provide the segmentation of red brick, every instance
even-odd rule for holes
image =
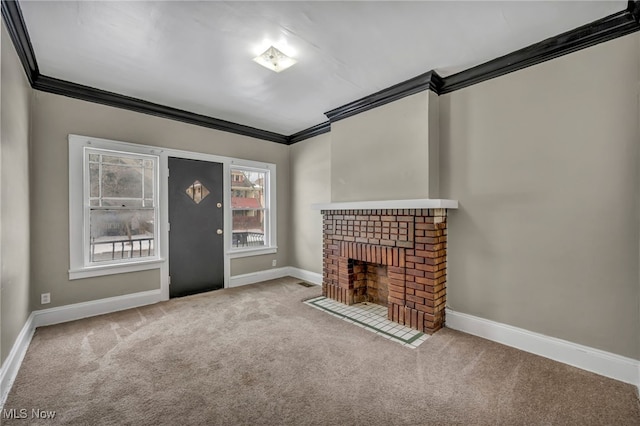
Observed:
[[[434,311],[434,309],[433,307],[429,307],[424,305],[416,304],[415,309],[424,313],[426,319],[427,315],[433,315]]]
[[[398,274],[404,274],[405,272],[405,268],[402,268],[398,266],[394,266],[390,265],[386,268],[388,272],[392,272]]]
[[[424,305],[425,301],[425,299],[417,296],[411,295],[406,295],[405,297],[407,301],[408,300],[415,302],[416,304],[420,304]]]
[[[407,281],[406,283],[406,287],[421,291],[424,291],[425,287],[425,285],[424,284]]]
[[[441,271],[431,272],[425,272],[425,277],[435,279],[445,276],[446,276],[446,270],[439,270]]]
[[[435,297],[434,293],[432,293],[415,289],[414,291],[416,296],[424,298],[426,300],[433,300],[436,298]]]
[[[408,241],[405,240],[401,241],[397,241],[396,244],[398,247],[407,248],[412,248],[414,247],[414,243],[412,241]]]
[[[389,296],[400,300],[405,300],[405,296],[404,292],[399,292],[393,291],[390,287],[388,292]]]
[[[416,269],[429,272],[434,272],[438,270],[438,265],[418,264],[416,264],[415,269]]]
[[[388,287],[391,291],[392,288],[400,289],[404,289],[404,288],[406,285],[404,280],[400,280],[392,279],[390,278],[388,281]]]
[[[416,250],[416,255],[419,256],[423,256],[426,258],[435,258],[442,257],[446,256],[446,250],[430,251],[420,251]]]
[[[447,262],[446,261],[446,257],[442,256],[444,257],[428,258],[424,259],[424,263],[432,265],[436,265]]]
[[[425,237],[420,236],[415,238],[415,242],[418,243],[431,244],[435,244],[439,243],[438,238],[428,237],[425,236]]]

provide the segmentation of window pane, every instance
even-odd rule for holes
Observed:
[[[100,197],[99,190],[99,163],[89,163],[90,177],[90,197]]]
[[[103,164],[102,177],[102,197],[135,198],[142,198],[142,179],[141,168]],[[107,158],[107,156],[102,157]]]
[[[143,159],[126,157],[115,156],[103,155],[102,160],[103,163],[107,163],[121,165],[125,165],[136,166],[141,167],[143,163]]]
[[[90,261],[99,262],[131,258],[154,256],[154,210],[90,210]]]
[[[143,207],[143,199],[102,199],[102,207],[125,207],[130,208]]]
[[[232,233],[233,231],[232,244],[233,247],[259,246],[265,246],[265,236],[264,220],[265,212],[262,210],[234,210],[232,213]]]
[[[231,170],[232,176],[231,182],[232,198],[232,208],[252,209],[265,208],[265,192],[266,172],[259,172],[233,169]]]
[[[154,198],[154,169],[144,168],[144,198]],[[150,160],[145,160],[148,161]]]

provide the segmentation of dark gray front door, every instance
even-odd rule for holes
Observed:
[[[222,288],[224,284],[224,235],[222,235],[223,225],[223,165],[219,163],[169,157],[169,256],[170,296],[177,297]]]

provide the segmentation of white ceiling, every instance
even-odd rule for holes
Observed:
[[[205,115],[287,135],[326,121],[325,112],[433,69],[444,77],[625,9],[627,1],[484,2],[436,1],[393,2],[371,1],[343,2],[221,2],[149,1],[143,2],[85,1],[20,1],[41,74]],[[266,40],[285,44],[299,62],[291,68],[277,74],[252,61]]]

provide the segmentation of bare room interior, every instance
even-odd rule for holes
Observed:
[[[376,425],[459,424],[640,424],[640,3],[636,1],[260,1],[2,1],[0,112],[0,424],[372,424]]]

